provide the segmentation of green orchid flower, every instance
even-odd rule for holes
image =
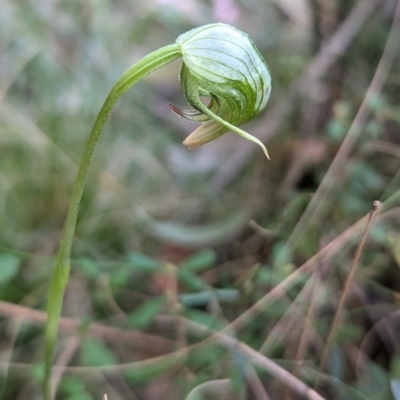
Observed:
[[[253,118],[266,106],[271,90],[271,79],[267,65],[251,40],[245,33],[225,24],[212,24],[192,30],[178,38],[175,44],[166,46],[147,55],[123,73],[109,93],[95,121],[82,156],[72,194],[63,237],[58,251],[48,292],[47,315],[45,338],[45,375],[43,385],[43,398],[47,400],[51,399],[51,375],[59,321],[63,299],[70,272],[70,257],[80,204],[87,176],[96,146],[105,124],[113,108],[122,94],[145,76],[179,57],[183,58],[180,76],[183,93],[193,110],[180,110],[170,104],[171,109],[180,115],[193,121],[203,123],[183,142],[189,148],[193,148],[213,140],[227,132],[232,131],[260,145],[268,157],[267,149],[259,140],[237,127]],[[209,96],[209,101],[207,105],[201,100],[201,96]]]
[[[194,131],[183,143],[190,149],[214,140],[228,131],[232,131],[247,139],[260,145],[268,157],[267,148],[256,138],[237,127],[242,124],[251,120],[265,107],[271,93],[271,78],[267,64],[248,35],[228,25],[219,23],[204,26],[190,31],[178,37],[177,42],[180,46],[183,60],[180,73],[180,77],[183,93],[194,110],[181,110],[174,106],[168,106],[179,115],[194,122],[200,122],[204,124]],[[200,96],[208,96],[210,100],[207,106],[202,101]]]

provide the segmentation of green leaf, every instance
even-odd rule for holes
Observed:
[[[9,254],[1,254],[0,257],[0,284],[6,284],[16,276],[19,270],[20,265],[20,261],[19,258],[13,255]]]
[[[278,242],[273,246],[272,251],[272,258],[274,261],[274,266],[278,269],[282,269],[292,262],[293,257],[292,256],[292,251],[285,243],[281,242]]]
[[[196,275],[190,271],[186,269],[178,269],[178,278],[180,282],[184,284],[187,288],[194,291],[198,291],[207,288],[207,286],[205,282],[200,278]]]
[[[400,400],[400,379],[391,379],[390,383],[391,391],[395,400]]]
[[[59,386],[59,391],[61,392],[69,395],[81,392],[85,390],[85,384],[82,379],[74,377],[66,377],[64,378],[63,378]]]
[[[397,355],[392,358],[391,363],[390,370],[392,378],[400,379],[400,356]]]
[[[394,231],[390,231],[392,232],[387,233],[387,239],[388,245],[395,261],[396,261],[397,265],[400,266],[400,234]]]
[[[124,371],[124,375],[127,380],[134,385],[141,384],[153,379],[158,375],[162,373],[168,369],[176,365],[176,359],[172,358],[167,358],[163,360],[160,360],[156,363],[149,364],[138,367],[130,368]]]
[[[376,364],[370,363],[366,365],[364,375],[358,380],[358,389],[363,393],[370,399],[382,400],[387,398],[386,394],[389,390],[390,380],[387,372],[380,366]]]
[[[64,399],[69,400],[93,400],[93,397],[86,391],[86,387],[84,382],[82,379],[74,377],[65,377],[61,382],[58,391],[63,394],[65,394]]]
[[[238,394],[233,391],[232,387],[232,383],[230,379],[222,379],[218,380],[211,380],[203,383],[194,388],[188,395],[185,400],[230,400],[239,399]]]
[[[365,395],[361,392],[355,388],[343,382],[343,381],[332,376],[327,375],[330,385],[334,388],[337,395],[334,399],[357,400],[371,400],[371,398]],[[311,380],[311,375],[310,378]],[[385,399],[380,399],[383,400]]]
[[[123,263],[116,269],[112,270],[110,282],[113,287],[123,286],[130,278],[133,273],[141,272],[142,273],[152,273],[163,269],[163,264],[160,262],[140,253],[136,252],[133,252],[129,254],[127,262]]]
[[[96,339],[92,338],[85,338],[82,344],[81,351],[82,359],[84,364],[88,366],[96,366],[117,365],[117,358],[114,353],[107,348],[104,344]]]
[[[178,296],[180,303],[186,306],[190,307],[203,306],[207,305],[212,298],[216,297],[220,303],[229,303],[235,301],[239,296],[239,291],[235,289],[216,289],[212,290],[206,290],[195,293],[185,293]]]
[[[165,297],[158,297],[153,299],[148,300],[142,305],[133,312],[128,315],[128,319],[131,326],[138,329],[146,329],[152,322],[157,315],[162,309],[165,303]]]
[[[179,269],[187,269],[196,272],[202,272],[214,266],[216,262],[216,256],[215,252],[209,249],[205,249],[197,252],[187,259],[181,263],[180,262]]]
[[[123,264],[118,268],[112,271],[110,277],[110,284],[113,288],[122,286],[129,280],[131,275],[132,275],[133,271],[132,267],[128,264]]]
[[[332,375],[336,378],[340,380],[344,380],[345,367],[346,363],[345,360],[345,356],[343,348],[340,346],[334,345],[330,353],[329,366],[329,370]]]
[[[195,225],[191,226],[173,222],[165,222],[157,221],[144,214],[139,217],[142,223],[143,228],[150,235],[160,240],[181,246],[195,247],[195,248],[213,245],[217,243],[228,241],[231,238],[248,223],[250,212],[245,210],[229,214],[226,218],[200,225]]]
[[[128,259],[131,263],[131,267],[142,272],[150,273],[158,271],[160,271],[163,267],[162,263],[147,256],[141,253],[136,252],[132,252],[131,254],[130,252]]]
[[[214,343],[215,344],[210,344],[205,347],[203,346],[199,348],[193,350],[190,354],[190,358],[187,359],[188,368],[198,371],[197,380],[199,382],[201,382],[202,376],[199,371],[205,372],[203,379],[208,380],[209,376],[204,369],[214,365],[218,365],[226,353],[227,351],[226,349]]]
[[[37,363],[33,364],[33,366],[30,371],[30,373],[34,380],[38,382],[43,382],[44,376],[45,376],[44,367],[45,369],[44,363],[40,362],[41,363]]]
[[[93,398],[88,392],[84,391],[82,392],[74,393],[73,395],[66,397],[66,399],[64,400],[93,400]]]
[[[346,134],[348,130],[348,123],[338,120],[331,120],[327,125],[327,129],[329,137],[336,142],[343,140],[343,139]]]
[[[211,329],[220,330],[224,328],[225,324],[213,316],[207,313],[201,311],[189,309],[185,311],[185,316],[189,319],[194,321]]]
[[[339,343],[347,341],[356,341],[361,340],[364,334],[363,330],[360,326],[347,324],[342,324],[342,325],[338,327],[335,335],[336,339]]]
[[[82,272],[86,278],[91,279],[97,278],[99,275],[99,271],[100,271],[96,264],[96,263],[91,260],[85,260],[85,259],[76,264],[78,265],[77,266]]]

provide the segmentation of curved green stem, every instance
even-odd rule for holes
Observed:
[[[65,227],[63,238],[61,242],[48,292],[47,313],[47,321],[45,331],[45,373],[43,391],[45,400],[50,400],[52,396],[51,391],[51,372],[57,335],[58,325],[66,286],[69,278],[70,268],[70,256],[80,204],[86,180],[97,142],[111,111],[121,95],[142,78],[148,74],[181,56],[180,45],[174,44],[160,49],[148,55],[128,69],[119,79],[111,90],[102,107],[95,121],[84,151],[79,167],[73,190]]]

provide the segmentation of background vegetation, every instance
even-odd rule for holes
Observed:
[[[297,399],[296,376],[326,399],[400,399],[399,324],[400,268],[400,104],[399,11],[394,22],[397,0],[245,0],[214,0],[22,1],[2,0],[0,10],[0,337],[0,398],[5,399],[40,399],[46,293],[78,163],[90,127],[109,89],[123,71],[150,51],[174,42],[179,34],[199,25],[218,21],[228,23],[250,34],[270,66],[274,89],[266,112],[244,128],[266,142],[272,159],[268,162],[258,147],[231,133],[190,153],[180,143],[195,126],[171,114],[166,103],[186,106],[177,80],[179,62],[166,66],[124,95],[113,112],[99,145],[82,205],[73,252],[72,274],[65,299],[54,379],[58,399],[101,399],[106,392],[109,399],[189,399],[205,397],[223,399]],[[360,261],[325,365],[319,369],[320,359],[372,201],[382,200]],[[208,329],[221,329],[236,320],[223,337],[205,341]],[[291,373],[282,378],[279,367]]]

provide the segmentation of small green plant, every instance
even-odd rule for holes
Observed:
[[[267,65],[252,41],[246,34],[230,26],[223,24],[211,24],[192,30],[178,38],[175,44],[164,47],[148,55],[128,69],[119,79],[109,93],[96,119],[85,148],[79,167],[72,195],[64,232],[56,260],[48,294],[47,319],[45,338],[45,374],[43,390],[45,399],[49,400],[51,396],[51,372],[59,319],[65,290],[70,275],[70,256],[81,199],[94,151],[101,133],[111,111],[121,95],[142,78],[155,70],[180,57],[183,58],[180,75],[183,94],[194,110],[181,110],[170,104],[171,109],[178,114],[193,121],[203,123],[183,142],[189,149],[202,145],[219,137],[228,131],[232,131],[247,139],[260,145],[268,158],[267,150],[259,140],[237,127],[253,118],[266,106],[271,90],[271,79]],[[209,96],[209,105],[203,103],[200,96]]]

